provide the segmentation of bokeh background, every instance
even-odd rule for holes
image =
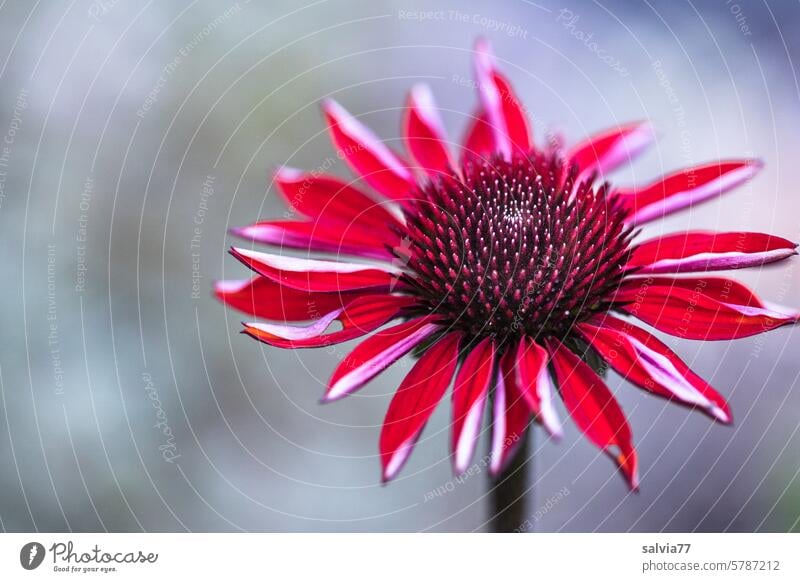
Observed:
[[[397,147],[401,109],[408,86],[421,80],[433,85],[450,135],[459,138],[476,100],[469,62],[475,37],[491,38],[502,65],[535,118],[537,138],[558,130],[571,139],[629,120],[648,119],[660,130],[659,144],[614,180],[634,184],[685,165],[726,157],[759,156],[767,166],[755,181],[723,198],[654,225],[649,232],[691,227],[764,231],[800,240],[800,85],[798,81],[800,2],[586,0],[393,2],[271,0],[267,2],[80,0],[55,3],[11,0],[0,3],[0,259],[4,284],[0,315],[0,527],[7,531],[472,531],[486,528],[486,474],[479,466],[468,478],[454,481],[450,468],[447,406],[440,406],[398,480],[381,487],[376,442],[386,405],[409,364],[400,362],[357,395],[331,405],[318,405],[325,381],[344,350],[289,352],[265,347],[239,334],[239,314],[223,309],[209,294],[213,279],[245,277],[245,269],[227,254],[229,227],[284,213],[269,182],[270,170],[281,163],[347,175],[324,132],[318,101],[332,95]],[[735,426],[715,426],[704,416],[650,397],[612,377],[608,379],[629,416],[642,462],[642,493],[630,495],[611,463],[569,425],[560,445],[535,430],[532,523],[537,531],[797,531],[800,518],[800,330],[784,328],[765,336],[720,344],[665,340],[732,401]],[[800,307],[798,261],[736,275],[773,301]]]

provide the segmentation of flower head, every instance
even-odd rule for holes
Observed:
[[[460,152],[450,152],[432,95],[425,85],[411,89],[402,131],[414,164],[403,159],[332,99],[322,107],[335,146],[352,169],[370,188],[369,193],[331,176],[281,167],[274,176],[279,191],[302,219],[259,222],[233,232],[250,240],[314,253],[315,258],[300,258],[233,247],[232,254],[257,274],[250,280],[217,282],[216,296],[232,307],[271,322],[244,323],[244,332],[268,345],[292,349],[319,347],[368,336],[335,369],[322,401],[334,401],[357,390],[412,349],[420,356],[390,402],[379,443],[384,481],[397,476],[428,419],[452,383],[452,451],[455,471],[464,471],[470,463],[487,407],[491,409],[491,471],[498,474],[507,465],[533,419],[556,438],[563,432],[555,401],[558,396],[583,434],[616,462],[632,488],[638,488],[637,458],[630,427],[617,400],[588,361],[600,360],[642,390],[703,412],[722,424],[732,422],[727,402],[658,339],[631,321],[637,319],[664,333],[697,340],[724,340],[745,337],[799,321],[797,312],[762,301],[740,283],[705,272],[757,266],[796,255],[794,242],[761,233],[693,231],[640,240],[641,225],[720,195],[751,178],[761,166],[753,160],[718,161],[673,173],[642,187],[617,187],[604,180],[607,174],[642,151],[655,137],[647,123],[634,123],[609,130],[566,150],[560,143],[535,147],[526,114],[505,76],[498,71],[486,41],[477,42],[475,68],[480,102]]]

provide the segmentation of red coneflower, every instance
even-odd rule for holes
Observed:
[[[617,463],[631,488],[638,488],[637,458],[629,425],[617,401],[588,361],[601,360],[632,383],[653,394],[702,411],[718,422],[731,423],[731,413],[724,399],[659,340],[627,319],[630,315],[667,334],[699,340],[725,340],[748,336],[799,321],[797,312],[766,303],[737,281],[696,273],[756,266],[794,256],[796,244],[780,237],[748,232],[693,231],[637,241],[640,225],[720,195],[750,179],[762,166],[755,160],[719,161],[676,172],[637,189],[619,188],[598,180],[643,150],[655,137],[647,123],[635,123],[609,130],[569,149],[553,144],[540,149],[534,145],[525,112],[506,78],[497,69],[486,41],[477,42],[475,68],[480,101],[457,160],[450,151],[429,88],[419,85],[410,90],[402,130],[414,165],[402,158],[332,99],[322,105],[332,138],[342,157],[373,191],[365,192],[335,177],[282,168],[274,176],[280,194],[303,219],[259,222],[234,232],[259,243],[337,255],[337,259],[297,258],[233,247],[232,254],[257,274],[251,281],[219,281],[215,294],[229,306],[275,323],[245,323],[244,332],[272,346],[294,349],[325,346],[368,335],[333,372],[322,401],[329,402],[353,393],[410,350],[420,356],[392,399],[381,431],[380,452],[384,481],[396,477],[436,406],[452,383],[452,449],[455,472],[468,469],[487,406],[491,408],[491,472],[498,475],[510,462],[532,418],[556,438],[563,430],[553,401],[558,395],[583,434]]]

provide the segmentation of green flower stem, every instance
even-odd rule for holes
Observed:
[[[533,430],[527,430],[512,461],[503,473],[490,481],[490,506],[491,516],[489,529],[493,532],[500,533],[511,533],[519,530],[528,517],[528,505],[532,502],[533,490],[525,491],[528,484],[527,475],[533,464],[533,460],[529,458],[529,442],[533,437]]]

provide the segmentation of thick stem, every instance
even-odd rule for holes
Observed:
[[[532,426],[523,438],[513,460],[502,474],[491,480],[490,506],[491,516],[489,531],[501,533],[508,533],[519,531],[528,518],[528,508],[533,496],[533,490],[527,490],[528,484],[527,476],[532,467],[533,462],[529,457],[530,446],[528,441],[533,438]]]

